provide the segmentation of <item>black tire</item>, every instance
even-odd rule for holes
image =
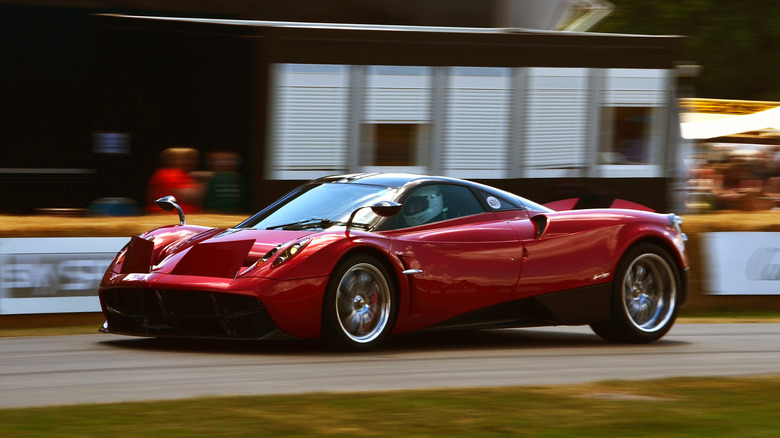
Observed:
[[[362,351],[376,347],[388,336],[395,322],[397,311],[397,296],[395,285],[383,264],[374,257],[362,254],[347,257],[339,263],[332,273],[324,298],[322,322],[322,336],[329,345],[340,350]]]
[[[645,243],[630,248],[624,255],[619,264],[613,281],[611,318],[608,322],[594,323],[590,325],[597,335],[609,341],[628,343],[648,343],[660,339],[672,328],[677,316],[679,299],[682,285],[679,267],[668,253],[656,244]]]

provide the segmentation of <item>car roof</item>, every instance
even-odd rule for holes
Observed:
[[[373,185],[393,188],[405,191],[420,184],[427,183],[445,183],[462,185],[486,192],[499,197],[514,199],[518,206],[527,210],[544,211],[553,211],[521,196],[490,186],[472,181],[449,177],[404,173],[355,173],[322,177],[309,183],[310,184],[336,183],[341,184],[358,184]]]
[[[446,182],[469,185],[473,183],[469,181],[453,178],[434,176],[405,173],[358,173],[354,174],[336,175],[319,178],[313,183],[338,183],[351,184],[349,183],[383,186],[393,188],[401,188],[413,182],[417,183],[429,181],[432,182]]]

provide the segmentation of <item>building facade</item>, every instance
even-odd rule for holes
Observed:
[[[229,150],[240,154],[246,183],[246,210],[257,210],[302,181],[324,174],[367,171],[410,171],[476,179],[542,202],[583,195],[595,207],[620,197],[663,210],[679,163],[675,81],[679,37],[601,34],[492,28],[355,25],[135,16],[95,14],[81,40],[89,43],[84,59],[63,59],[59,70],[72,63],[78,74],[55,90],[56,103],[42,90],[32,102],[29,93],[10,87],[8,115],[27,122],[4,129],[3,144],[12,145],[1,180],[3,209],[22,212],[41,206],[85,208],[94,198],[123,197],[143,202],[148,180],[163,149],[181,145],[202,151]],[[19,109],[45,107],[51,114],[26,115]],[[44,66],[35,74],[47,78]]]

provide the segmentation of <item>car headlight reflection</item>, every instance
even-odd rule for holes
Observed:
[[[281,265],[296,255],[312,240],[308,238],[291,244],[289,241],[278,245],[269,251],[243,272],[248,273],[264,264],[276,256],[272,264],[273,267]]]
[[[309,243],[311,239],[305,239],[294,243],[288,246],[282,251],[278,254],[272,264],[272,266],[278,266],[286,262],[302,251],[305,246]]]

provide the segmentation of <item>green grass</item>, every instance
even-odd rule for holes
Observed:
[[[168,437],[349,436],[374,436],[378,437],[421,436],[471,437],[480,436],[579,437],[780,437],[780,376],[757,378],[721,379],[686,378],[635,382],[618,381],[584,385],[511,388],[296,395],[251,397],[210,398],[175,401],[0,410],[0,429],[3,437],[102,437],[110,436],[129,437],[164,436]]]

